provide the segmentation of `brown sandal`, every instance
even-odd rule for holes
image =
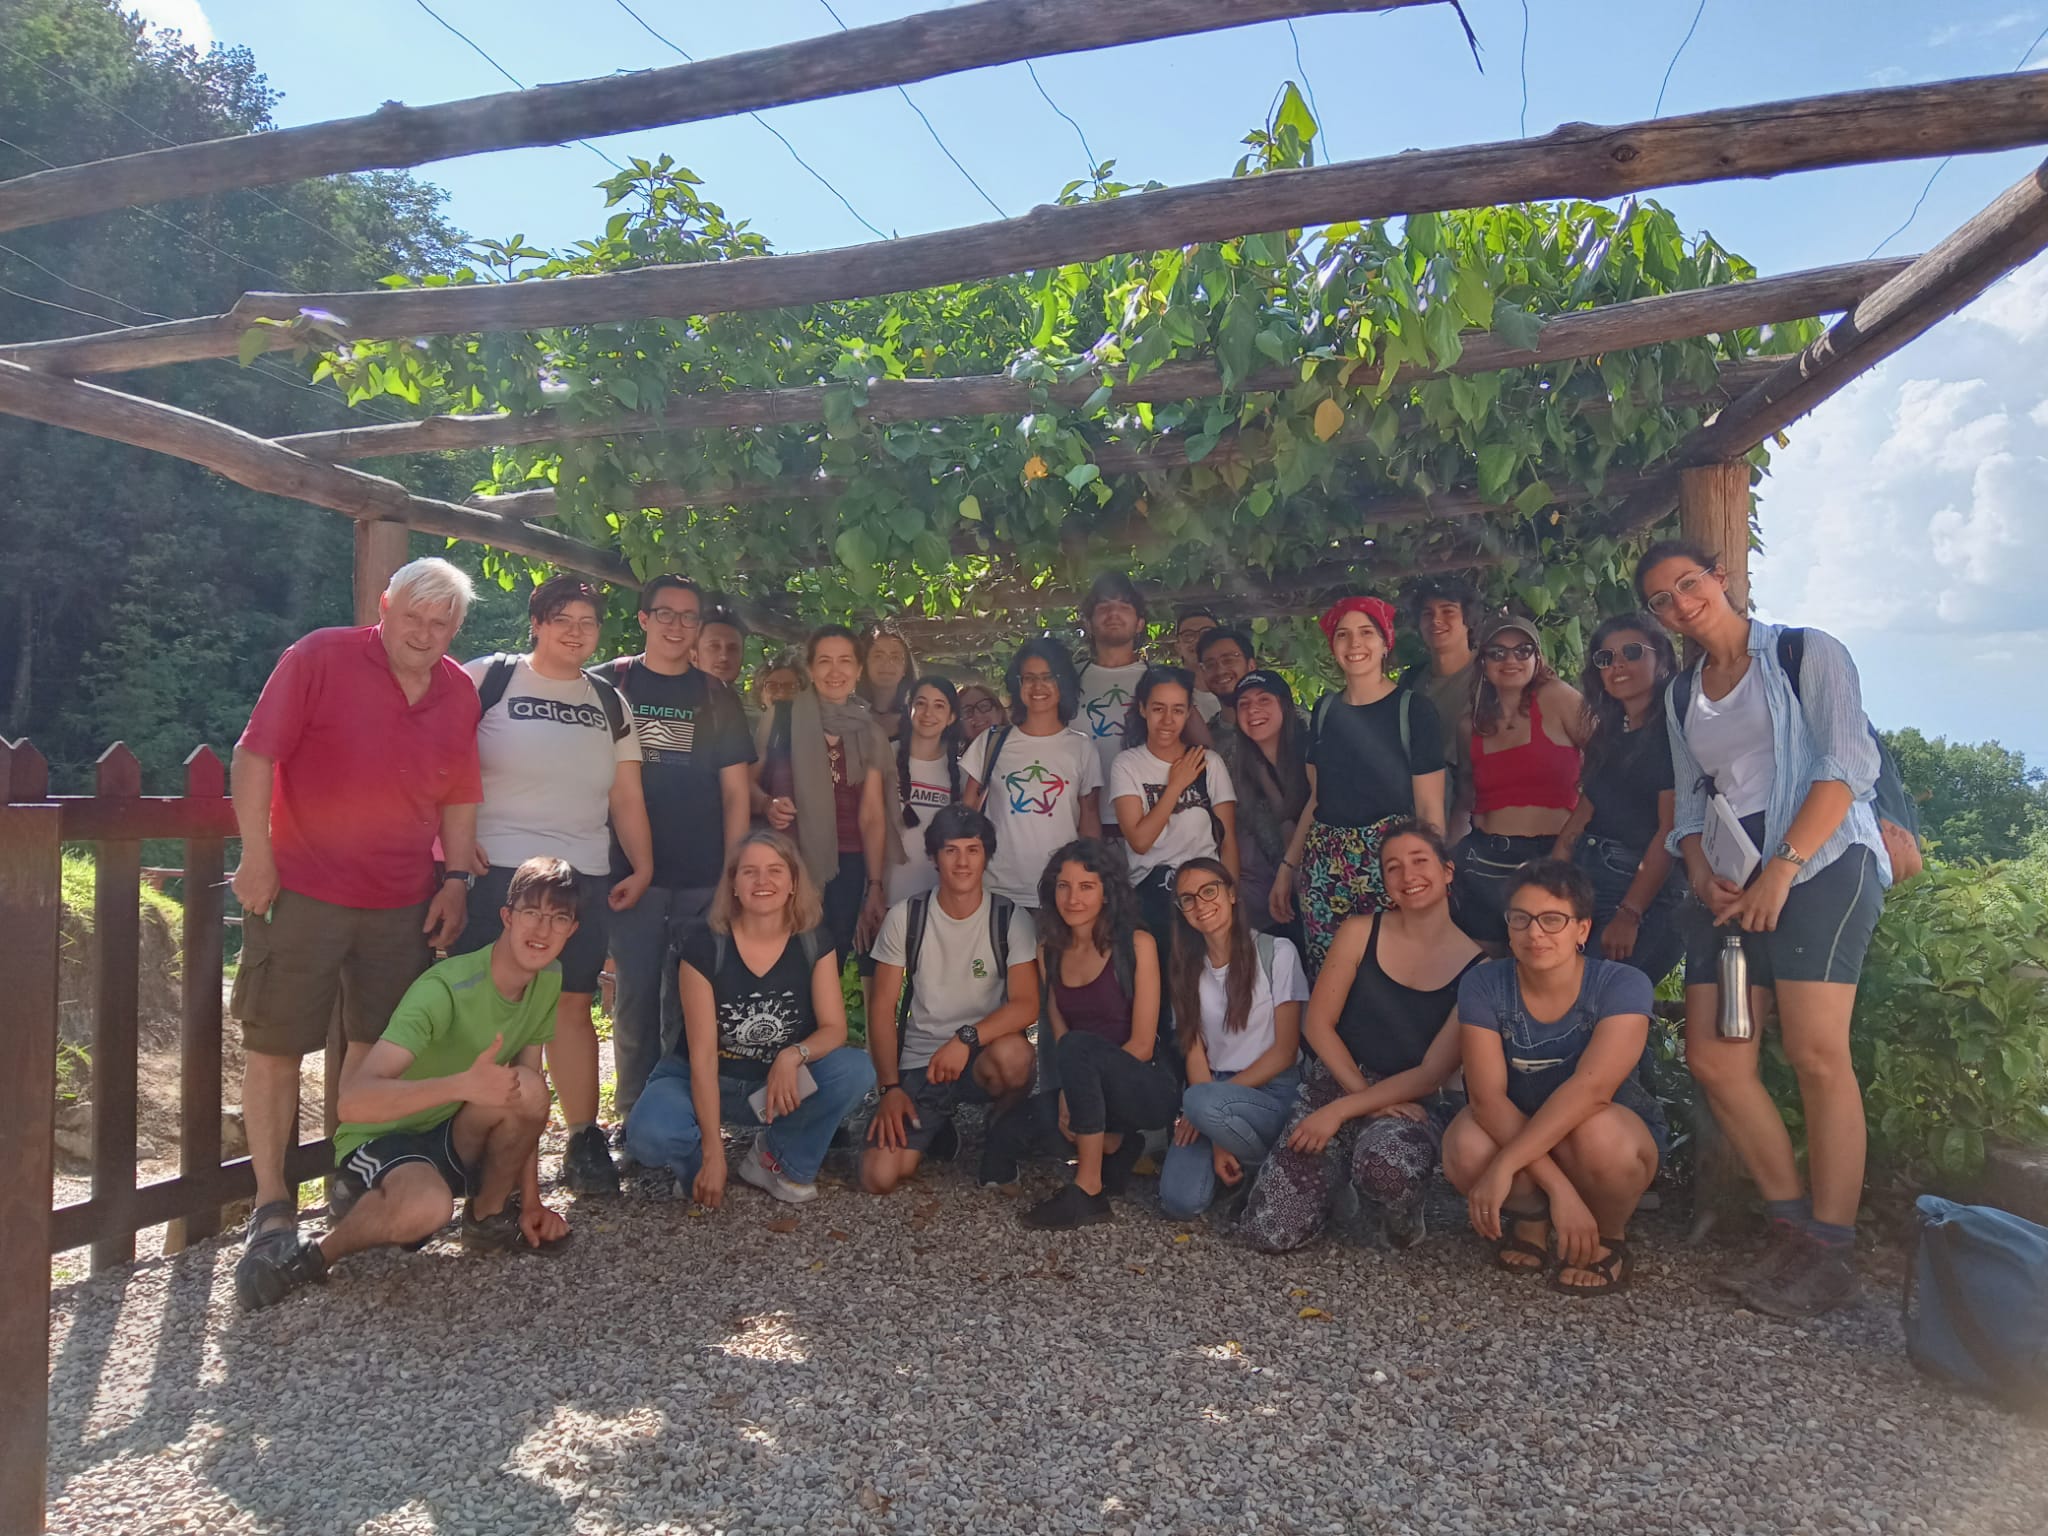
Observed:
[[[1541,1275],[1549,1268],[1551,1256],[1546,1242],[1534,1242],[1516,1235],[1513,1229],[1518,1225],[1548,1222],[1549,1208],[1547,1200],[1526,1210],[1505,1207],[1501,1210],[1502,1234],[1495,1246],[1495,1267],[1516,1275]],[[1511,1254],[1534,1258],[1537,1262],[1533,1264],[1511,1260]]]
[[[1580,1297],[1607,1297],[1626,1289],[1634,1272],[1626,1238],[1602,1236],[1599,1243],[1608,1250],[1605,1256],[1579,1264],[1563,1264],[1549,1277],[1548,1287],[1555,1292]],[[1565,1269],[1598,1276],[1602,1283],[1593,1285],[1571,1284],[1561,1278]]]

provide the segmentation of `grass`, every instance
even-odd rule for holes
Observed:
[[[96,910],[96,863],[92,853],[75,844],[62,852],[60,886],[63,905],[89,927],[93,924]],[[140,886],[140,906],[146,910],[153,909],[162,917],[174,934],[183,920],[180,902],[145,882]]]

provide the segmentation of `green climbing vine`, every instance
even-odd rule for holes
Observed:
[[[1560,650],[1578,650],[1584,620],[1624,604],[1629,544],[1598,531],[1609,479],[1656,463],[1701,416],[1666,396],[1708,388],[1722,362],[1804,346],[1812,323],[1748,330],[1511,371],[1409,378],[1453,365],[1473,330],[1530,346],[1547,316],[1754,276],[1749,265],[1649,200],[1612,207],[1582,202],[1513,205],[1275,232],[871,299],[764,311],[340,347],[321,361],[354,401],[390,395],[422,410],[557,412],[580,421],[649,412],[695,392],[828,385],[822,420],[797,425],[651,433],[498,450],[483,491],[555,486],[564,531],[619,548],[641,572],[677,566],[810,618],[899,608],[1035,622],[1044,590],[1111,560],[1168,589],[1286,578],[1350,561],[1366,585],[1417,564],[1484,550],[1488,588],[1543,618]],[[668,158],[636,162],[605,186],[613,210],[600,235],[555,252],[514,239],[478,243],[470,269],[423,283],[515,282],[770,254],[767,238],[705,197],[698,178]],[[1011,415],[881,424],[860,415],[871,382],[1003,373],[1026,384],[1035,404]],[[1247,137],[1237,176],[1270,175],[1314,162],[1316,123],[1290,84],[1270,122]],[[1228,391],[1213,399],[1133,405],[1118,390],[1170,362],[1210,358]],[[1455,521],[1372,520],[1373,500],[1471,489],[1502,510]],[[1059,193],[1062,204],[1132,195],[1112,161]],[[686,489],[687,510],[639,511],[633,486],[651,480]],[[1142,473],[1104,474],[1103,459],[1152,454]],[[1053,388],[1092,382],[1078,405],[1054,403]],[[796,495],[792,486],[831,481],[832,494]]]

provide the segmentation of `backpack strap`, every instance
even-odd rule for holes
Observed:
[[[904,972],[896,1013],[900,1050],[901,1032],[910,1015],[915,977],[927,924],[932,895],[928,892],[911,898],[907,904],[906,920]]]
[[[992,949],[996,959],[998,970],[1004,980],[1007,998],[1007,978],[1010,965],[1009,954],[1009,938],[1016,908],[1012,899],[998,895],[991,895],[989,899]]]
[[[731,942],[729,933],[721,932],[714,932],[713,979],[722,971],[730,952]]]
[[[1795,700],[1801,700],[1801,674],[1807,632],[1802,628],[1789,627],[1780,630],[1776,640],[1776,657],[1786,676]]]
[[[819,940],[818,931],[814,929],[807,929],[798,935],[799,947],[804,959],[807,972],[814,969],[818,961],[825,952]]]
[[[983,802],[985,807],[988,788],[994,779],[1000,754],[1015,727],[1013,723],[1007,722],[995,729],[983,765]]]
[[[502,653],[496,653],[491,657],[488,667],[477,685],[480,705],[480,719],[502,700],[516,671],[518,663],[517,657]]]
[[[1274,934],[1261,930],[1254,933],[1255,946],[1261,971],[1266,981],[1270,996],[1273,990],[1276,941]]]
[[[606,716],[612,738],[615,742],[626,738],[630,730],[627,707],[621,689],[603,673],[612,669],[608,667],[587,669],[584,674],[597,694]]]
[[[1411,707],[1414,695],[1412,689],[1404,687],[1400,691],[1398,706],[1398,735],[1404,760],[1410,767],[1412,775],[1413,758],[1411,747]]]

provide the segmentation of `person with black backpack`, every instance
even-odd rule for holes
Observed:
[[[1172,940],[1174,871],[1186,860],[1201,857],[1218,859],[1237,878],[1239,863],[1235,828],[1236,792],[1222,755],[1189,740],[1195,693],[1193,674],[1176,666],[1152,666],[1139,679],[1124,739],[1129,743],[1111,765],[1109,789],[1113,813],[1127,851],[1130,878],[1139,895],[1141,921],[1163,954]]]
[[[1866,1123],[1849,1044],[1859,972],[1893,874],[1875,804],[1884,761],[1864,711],[1855,664],[1838,640],[1818,630],[1790,630],[1750,618],[1730,602],[1721,561],[1689,541],[1655,543],[1638,561],[1634,583],[1648,610],[1701,654],[1665,691],[1675,795],[1672,851],[1681,856],[1700,905],[1688,927],[1685,965],[1687,1060],[1719,1123],[1757,1183],[1772,1221],[1772,1242],[1760,1261],[1720,1282],[1754,1309],[1801,1319],[1847,1304],[1856,1296],[1855,1227],[1864,1179]],[[1787,1128],[1760,1076],[1760,1029],[1721,1036],[1718,972],[1724,946],[1737,943],[1747,969],[1756,1019],[1774,1000],[1785,1052],[1799,1081],[1812,1184],[1808,1202]]]
[[[654,873],[652,837],[642,786],[642,746],[632,713],[611,679],[586,669],[600,638],[604,600],[598,589],[580,576],[564,572],[539,584],[528,603],[534,648],[526,655],[493,655],[470,661],[464,668],[477,687],[481,712],[477,736],[483,793],[477,819],[477,876],[469,891],[466,926],[449,953],[466,954],[496,941],[512,875],[526,860],[551,856],[568,862],[582,883],[580,924],[561,954],[562,993],[547,1061],[570,1135],[561,1171],[565,1186],[576,1194],[617,1194],[618,1176],[599,1118],[599,1061],[591,1004],[608,949],[608,913],[632,908],[647,890]],[[630,869],[622,878],[612,878],[613,832]]]
[[[1034,1051],[1025,1033],[1039,1016],[1039,988],[1030,910],[983,889],[985,869],[996,842],[995,829],[985,814],[956,803],[937,810],[923,830],[924,849],[937,871],[937,887],[910,897],[889,909],[876,940],[873,1005],[868,1014],[868,1046],[882,1095],[867,1131],[860,1177],[867,1192],[885,1195],[915,1171],[962,1103],[991,1103],[979,1182],[1007,1186],[1019,1176],[1013,1137],[1003,1130],[1034,1081]]]

